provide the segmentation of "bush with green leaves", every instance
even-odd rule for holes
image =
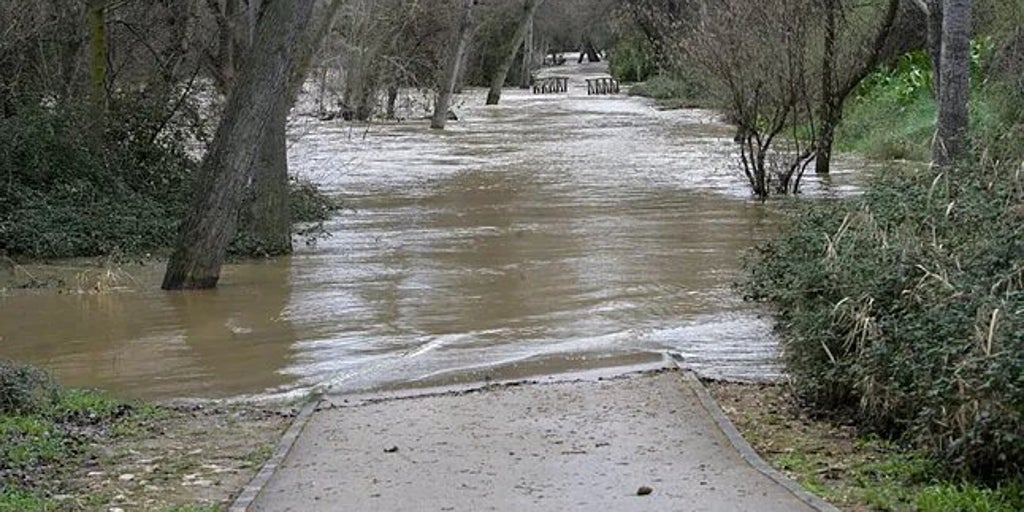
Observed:
[[[139,253],[167,246],[172,239],[185,203],[186,193],[197,162],[186,151],[185,135],[149,126],[157,114],[145,115],[127,105],[115,107],[103,124],[94,120],[87,109],[63,105],[26,111],[0,121],[0,172],[7,186],[0,188],[0,250],[9,254],[37,258],[56,258],[105,255],[115,252]]]
[[[631,34],[621,38],[611,52],[609,65],[611,75],[621,82],[641,82],[650,78],[657,70],[655,59],[656,53],[651,42],[640,34]]]
[[[743,286],[749,298],[770,303],[776,308],[786,367],[799,393],[817,409],[851,416],[863,426],[899,438],[945,461],[952,468],[977,477],[997,479],[1019,476],[1024,472],[1024,172],[1019,162],[983,165],[939,175],[927,170],[889,172],[858,197],[793,205],[780,237],[757,248],[745,263],[750,276]]]
[[[37,369],[31,367],[0,360],[0,415],[22,415],[38,413],[48,411],[58,399],[58,389],[48,374]]]
[[[179,122],[171,122],[172,113],[144,99],[123,96],[113,103],[103,123],[97,121],[89,106],[61,104],[47,107],[23,108],[18,115],[0,119],[0,250],[0,254],[38,259],[124,255],[140,255],[170,247],[176,238],[178,222],[188,207],[191,185],[199,162],[188,148],[205,135]],[[298,222],[323,223],[336,209],[332,200],[323,194],[315,184],[294,182],[290,196],[293,218]],[[241,234],[233,247],[242,256],[261,256],[260,247],[245,244],[245,234]],[[298,234],[308,238],[324,234],[308,227]]]

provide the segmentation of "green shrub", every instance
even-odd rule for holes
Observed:
[[[822,410],[849,414],[866,427],[901,438],[945,461],[952,468],[980,477],[1003,478],[1024,472],[1024,185],[1016,163],[958,171],[952,176],[937,176],[929,172],[893,172],[870,185],[862,197],[795,205],[778,240],[759,246],[746,263],[750,275],[745,287],[750,299],[769,302],[777,308],[785,364],[799,391],[810,403]]]
[[[22,415],[38,413],[48,411],[58,399],[58,391],[56,386],[46,373],[31,367],[0,360],[0,415]]]
[[[106,255],[114,252],[139,253],[167,246],[174,234],[177,221],[183,211],[186,195],[196,163],[185,151],[185,134],[166,129],[157,137],[158,127],[150,126],[157,113],[144,114],[141,104],[115,105],[103,126],[91,121],[88,113],[73,106],[61,106],[24,111],[17,116],[0,120],[0,175],[4,176],[7,185],[0,190],[0,250],[9,254],[38,258]]]
[[[107,120],[102,126],[90,120],[89,111],[70,105],[23,110],[16,116],[0,120],[0,176],[5,186],[0,187],[0,253],[37,259],[146,254],[173,245],[177,232],[177,224],[188,207],[191,184],[198,163],[186,149],[193,139],[204,135],[166,122],[169,113],[145,99],[126,97],[113,104]],[[325,235],[322,224],[338,207],[312,183],[295,181],[289,190],[294,221],[316,223],[298,233],[308,239]],[[263,253],[260,243],[247,243],[246,234],[240,233],[233,246],[236,255],[257,256]]]
[[[645,82],[632,86],[629,91],[629,95],[652,98],[659,101],[662,105],[673,108],[707,104],[706,85],[695,78],[681,73],[655,75]]]
[[[656,72],[655,50],[652,44],[643,36],[636,34],[620,39],[610,53],[609,68],[612,76],[622,82],[641,82],[650,78]]]
[[[916,508],[923,512],[1018,512],[1024,509],[1024,488],[1019,485],[1013,485],[992,489],[982,488],[972,485],[937,485],[924,490],[918,497],[916,501]]]
[[[60,509],[55,504],[49,501],[32,494],[17,490],[0,488],[0,512],[37,512]]]

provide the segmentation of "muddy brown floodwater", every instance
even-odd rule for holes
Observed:
[[[0,292],[0,356],[43,366],[68,384],[100,387],[143,398],[267,396],[298,393],[318,385],[348,391],[534,375],[656,360],[658,351],[678,351],[692,367],[708,376],[757,379],[776,377],[777,342],[762,311],[744,303],[731,286],[737,277],[741,252],[773,233],[777,207],[752,201],[737,167],[730,130],[710,112],[697,110],[659,111],[647,100],[623,96],[587,97],[582,77],[599,69],[571,68],[572,81],[569,95],[532,96],[527,91],[507,90],[500,107],[484,107],[484,91],[470,90],[458,100],[461,119],[443,133],[431,132],[422,121],[360,127],[298,118],[291,125],[290,163],[295,172],[317,180],[351,207],[328,223],[333,237],[281,260],[227,266],[219,290],[187,294],[159,292],[162,266],[127,268],[134,278],[105,293],[59,294],[52,290]],[[806,186],[809,194],[848,189],[853,178],[841,172],[828,188],[812,180]]]

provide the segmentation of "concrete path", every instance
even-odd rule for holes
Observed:
[[[709,414],[682,372],[666,370],[599,380],[511,386],[491,386],[484,390],[345,404],[316,411],[290,453],[251,508],[260,511],[639,511],[807,511],[815,509],[745,462]],[[637,496],[641,485],[654,489],[650,495]]]

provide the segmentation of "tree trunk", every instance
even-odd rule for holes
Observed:
[[[835,135],[842,118],[845,101],[857,87],[879,64],[899,14],[901,0],[889,0],[885,18],[875,37],[870,55],[843,79],[837,78],[837,48],[838,20],[837,15],[842,6],[837,0],[826,0],[824,54],[822,65],[822,82],[821,129],[816,145],[815,156],[815,169],[817,174],[829,174]]]
[[[938,129],[933,154],[934,163],[940,168],[949,168],[964,158],[967,151],[967,139],[969,123],[969,110],[968,110],[970,79],[972,0],[945,0],[943,15],[943,22]]]
[[[249,0],[249,3],[247,13],[247,25],[248,44],[250,48],[254,43],[257,28],[262,6],[261,0]]]
[[[528,89],[531,87],[533,78],[532,73],[534,62],[535,42],[534,19],[530,17],[527,24],[523,40],[523,56],[520,79],[520,87],[523,89]]]
[[[107,108],[108,39],[107,35],[106,0],[89,0],[88,7],[90,38],[90,51],[91,101],[99,121],[104,116]]]
[[[333,0],[319,16],[320,22],[316,27],[306,32],[297,54],[295,68],[288,81],[287,94],[280,99],[267,123],[263,138],[257,146],[258,155],[251,173],[252,179],[246,203],[242,209],[239,229],[260,252],[261,256],[276,256],[290,254],[293,249],[291,235],[292,220],[290,213],[287,150],[287,125],[288,115],[297,98],[307,74],[316,48],[329,30],[342,0]],[[260,9],[260,0],[251,0],[250,12]],[[254,22],[251,18],[249,23],[262,23],[258,17]]]
[[[166,290],[216,288],[229,243],[234,235],[245,186],[251,180],[256,157],[254,149],[265,138],[266,126],[280,106],[280,99],[286,96],[297,62],[298,52],[316,0],[271,1],[265,8],[264,19],[258,28],[255,42],[236,85],[232,90],[212,144],[202,163],[194,187],[194,200],[180,227],[177,242],[169,261],[162,286]]]
[[[252,173],[252,182],[250,186],[250,201],[246,208],[242,208],[239,230],[244,232],[259,254],[267,257],[284,255],[292,253],[291,222],[289,198],[287,150],[287,119],[291,104],[283,97],[276,100],[277,104],[267,120],[264,134],[256,150],[257,156]]]
[[[390,85],[387,90],[386,118],[393,121],[396,117],[396,106],[399,90],[399,88],[395,85]]]
[[[455,50],[449,56],[449,60],[446,71],[435,102],[435,108],[431,120],[430,128],[441,130],[445,128],[448,118],[448,113],[461,69],[461,65],[470,42],[472,34],[474,0],[464,0],[463,12],[457,32],[457,42]]]
[[[579,57],[578,62],[581,65],[585,57],[590,63],[597,63],[601,62],[601,58],[592,42],[588,39],[584,44]]]
[[[502,92],[508,73],[514,62],[519,49],[523,44],[529,27],[539,6],[543,3],[543,0],[526,0],[523,11],[523,16],[514,35],[507,46],[503,50],[504,57],[491,79],[490,88],[486,101],[486,105],[495,105],[499,104]],[[527,57],[530,52],[524,52],[524,61]]]
[[[927,25],[927,37],[929,49],[929,53],[932,64],[932,83],[934,95],[937,101],[941,94],[942,49],[943,41],[943,0],[928,0]]]
[[[238,52],[237,0],[224,0],[221,11],[217,13],[218,34],[217,73],[215,80],[220,91],[223,95],[228,95],[234,86],[238,73]]]
[[[835,107],[836,88],[835,83],[837,20],[837,9],[836,0],[824,0],[825,19],[821,76],[821,119],[822,129],[817,146],[815,164],[816,174],[829,174],[835,125],[838,125],[838,114]]]

